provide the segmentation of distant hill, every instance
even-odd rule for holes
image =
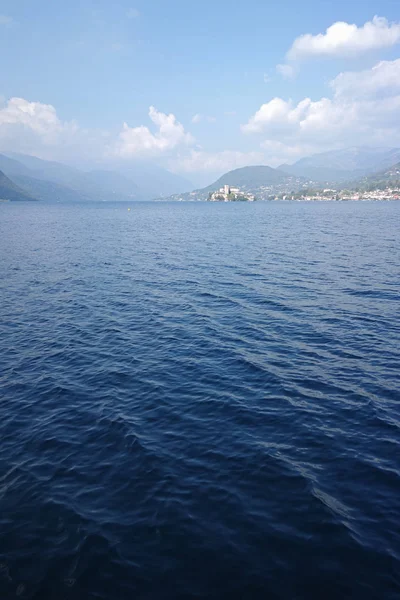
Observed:
[[[262,186],[270,186],[275,184],[282,183],[288,179],[288,175],[268,166],[250,166],[233,170],[223,175],[213,184],[203,189],[208,190],[212,190],[217,189],[227,184],[242,188],[258,188]]]
[[[293,176],[268,166],[252,166],[235,169],[229,172],[220,177],[217,181],[207,187],[184,194],[176,194],[169,199],[174,200],[206,200],[210,192],[216,191],[224,185],[228,185],[239,188],[244,192],[253,194],[259,199],[267,199],[279,193],[289,193],[297,190],[306,185],[307,180],[301,177]]]
[[[13,178],[14,175],[34,176],[34,172],[22,163],[19,161],[3,154],[0,154],[0,168],[8,177]]]
[[[36,198],[17,185],[12,181],[0,170],[0,200],[19,201],[34,201],[38,199]]]
[[[326,184],[347,182],[346,181],[360,177],[365,174],[366,170],[358,170],[354,171],[348,170],[343,170],[326,167],[321,167],[301,166],[296,164],[292,165],[284,164],[279,166],[278,169],[294,176],[303,177],[313,182]]]
[[[331,183],[336,182],[341,183],[367,175],[384,169],[400,161],[400,148],[380,148],[358,147],[351,147],[345,149],[330,151],[303,158],[292,165],[282,164],[279,169],[293,175],[304,177],[316,182],[327,183]]]
[[[111,160],[107,163],[103,162],[94,168],[84,170],[53,161],[44,160],[33,156],[15,153],[0,154],[0,168],[10,177],[20,177],[19,182],[31,193],[39,191],[49,201],[53,200],[63,201],[72,200],[99,201],[116,200],[121,201],[150,200],[160,196],[167,196],[176,192],[189,190],[192,186],[190,182],[156,165],[142,161],[119,161]],[[52,193],[57,193],[53,199]]]
[[[138,189],[134,182],[128,180],[119,174],[101,171],[92,173],[83,171],[58,162],[45,160],[32,156],[12,153],[5,156],[11,158],[29,170],[18,174],[25,177],[24,185],[27,190],[32,184],[32,189],[38,188],[37,180],[53,184],[49,187],[41,184],[46,197],[50,197],[52,188],[58,192],[57,199],[66,201],[71,199],[91,201],[122,200],[130,200],[138,199]],[[37,181],[30,181],[27,177],[32,177]]]
[[[166,197],[176,193],[185,192],[193,189],[193,185],[190,181],[183,177],[173,173],[155,164],[144,161],[127,161],[111,163],[113,169],[130,180],[135,182],[142,193],[145,199],[154,199],[160,197]]]
[[[93,198],[91,198],[74,190],[51,181],[47,181],[24,175],[13,175],[13,181],[27,193],[35,196],[35,197],[47,202],[70,202],[89,201]]]
[[[400,160],[400,148],[371,147],[354,147],[320,153],[312,156],[303,158],[295,163],[297,166],[308,167],[319,167],[324,168],[329,167],[330,169],[352,171],[360,169],[373,169],[383,164],[389,166]],[[398,156],[397,161],[394,157]]]
[[[369,191],[380,189],[384,189],[388,186],[392,186],[398,188],[400,187],[400,161],[398,163],[377,173],[361,178],[358,180],[349,182],[347,186],[351,189],[357,189]]]

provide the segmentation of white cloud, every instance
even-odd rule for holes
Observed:
[[[332,98],[324,97],[314,101],[307,97],[297,103],[277,97],[262,105],[242,128],[243,132],[249,134],[264,134],[266,140],[263,144],[265,149],[270,142],[279,141],[293,148],[301,146],[315,151],[340,145],[376,145],[397,145],[400,134],[400,121],[398,117],[400,109],[400,60],[384,61],[365,71],[340,73],[330,84],[333,94]]]
[[[135,19],[139,17],[140,15],[140,13],[138,9],[134,8],[131,8],[126,12],[128,19]]]
[[[25,99],[14,97],[5,102],[3,106],[0,105],[0,151],[12,151],[30,154],[46,159],[61,160],[67,160],[71,158],[99,156],[109,142],[110,133],[104,131],[83,129],[74,121],[62,121],[59,117],[54,106],[38,102],[31,102]]]
[[[5,15],[0,15],[0,27],[1,25],[6,26],[10,25],[14,22],[13,21],[12,17]]]
[[[237,150],[226,150],[211,152],[194,144],[195,140],[173,114],[162,113],[153,107],[149,109],[150,124],[130,127],[126,122],[122,129],[113,133],[81,129],[75,122],[62,121],[53,105],[13,97],[0,108],[0,150],[14,150],[57,160],[85,155],[94,159],[137,158],[153,158],[177,172],[210,175],[217,175],[232,169],[254,164],[265,164],[276,166],[284,162],[292,162],[303,156],[330,149],[356,145],[379,146],[398,146],[400,137],[400,58],[393,61],[381,61],[371,69],[355,72],[343,72],[331,81],[325,97],[294,100],[278,97],[267,99],[242,127],[242,133],[259,135],[257,146],[248,146],[248,152],[240,144]],[[194,122],[201,122],[205,115],[195,115]]]
[[[129,127],[127,123],[124,123],[123,128],[118,137],[117,143],[114,146],[112,152],[121,157],[128,157],[146,155],[155,156],[171,150],[182,145],[190,145],[194,143],[194,139],[191,134],[186,132],[182,124],[177,121],[176,117],[172,114],[168,115],[158,111],[154,107],[150,107],[149,112],[149,117],[159,130],[154,135],[147,126]]]
[[[287,54],[287,60],[292,61],[317,56],[342,56],[346,57],[350,54],[357,55],[373,50],[391,47],[400,43],[400,23],[389,23],[386,18],[375,16],[372,20],[359,27],[357,25],[339,21],[327,28],[326,32],[315,35],[309,34],[302,35],[295,40]]]
[[[27,141],[36,138],[37,142],[47,145],[54,145],[60,142],[64,136],[74,134],[77,130],[77,125],[73,122],[62,122],[58,117],[55,108],[51,105],[38,102],[30,102],[22,98],[12,97],[0,111],[0,141],[4,142],[8,138],[22,139],[25,137]]]
[[[11,98],[2,108],[0,104],[0,150],[24,152],[44,157],[61,158],[79,153],[97,157],[116,156],[123,157],[146,156],[160,156],[183,146],[189,146],[194,143],[194,139],[172,113],[168,115],[158,111],[152,106],[149,110],[149,116],[157,130],[153,134],[147,126],[130,127],[125,123],[117,136],[105,131],[81,129],[74,121],[64,122],[59,118],[54,106],[38,102],[31,102],[22,98]]]
[[[248,123],[242,126],[242,131],[245,133],[260,133],[269,128],[280,131],[283,127],[287,128],[291,126],[291,123],[297,120],[298,113],[303,111],[306,101],[302,101],[295,109],[290,101],[288,102],[278,97],[276,97],[264,104],[263,104],[257,112],[250,118]]]
[[[377,96],[387,96],[400,94],[400,59],[392,61],[381,61],[371,69],[358,72],[345,72],[338,75],[330,84],[334,91],[337,97],[344,96],[351,96],[354,98]]]
[[[278,64],[276,67],[276,71],[285,79],[291,79],[293,78],[295,74],[295,70],[293,66],[289,64]]]

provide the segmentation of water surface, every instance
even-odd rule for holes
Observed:
[[[400,596],[400,433],[399,398],[400,297],[399,240],[400,203],[287,203],[241,204],[132,204],[129,212],[126,204],[2,204],[0,213],[0,597],[45,600],[195,599],[290,600],[328,599],[393,600]]]

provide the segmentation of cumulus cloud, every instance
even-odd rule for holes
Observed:
[[[152,106],[149,110],[149,116],[156,129],[154,133],[146,126],[129,127],[125,122],[122,129],[116,136],[106,131],[82,129],[75,121],[65,122],[60,119],[54,106],[42,103],[14,97],[0,107],[0,148],[4,151],[13,151],[30,153],[44,158],[49,157],[60,159],[77,151],[82,155],[92,155],[97,158],[115,156],[124,157],[147,156],[160,156],[183,146],[189,146],[194,143],[194,139],[172,113],[168,115],[158,111]]]
[[[349,54],[358,55],[373,50],[391,47],[400,43],[400,23],[389,23],[386,18],[375,16],[372,20],[359,27],[357,25],[339,21],[327,28],[326,32],[315,35],[309,34],[302,35],[295,40],[287,54],[287,60],[292,61],[317,56],[348,56]]]
[[[392,61],[382,61],[377,64],[371,69],[358,72],[345,72],[338,75],[330,84],[334,91],[337,97],[346,96],[356,98],[367,97],[390,96],[400,94],[400,59]]]
[[[194,143],[194,139],[191,134],[186,132],[182,124],[177,121],[175,115],[159,112],[155,107],[150,107],[149,112],[149,116],[154,125],[159,129],[153,134],[147,126],[129,127],[127,123],[124,123],[123,128],[113,149],[113,153],[121,157],[130,157],[143,155],[156,156],[182,145],[190,145]]]
[[[77,133],[78,128],[76,122],[62,122],[58,117],[55,108],[51,105],[38,102],[30,102],[22,98],[12,97],[0,110],[0,145],[8,149],[29,151],[34,148],[53,147],[61,144],[72,137]]]
[[[400,60],[384,61],[365,71],[340,73],[330,84],[333,93],[332,97],[324,97],[317,100],[306,98],[297,103],[277,97],[262,105],[241,129],[246,134],[264,134],[267,142],[277,140],[292,146],[304,145],[317,151],[322,147],[331,147],[337,145],[354,145],[355,141],[359,144],[397,144],[400,133],[400,122],[398,118],[400,107]]]

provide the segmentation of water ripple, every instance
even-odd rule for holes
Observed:
[[[210,599],[272,599],[351,598],[355,600],[396,600],[400,595],[400,529],[399,310],[400,290],[398,221],[399,203],[256,204],[252,206],[159,204],[136,204],[129,213],[124,204],[1,206],[0,403],[0,597],[41,600]]]

